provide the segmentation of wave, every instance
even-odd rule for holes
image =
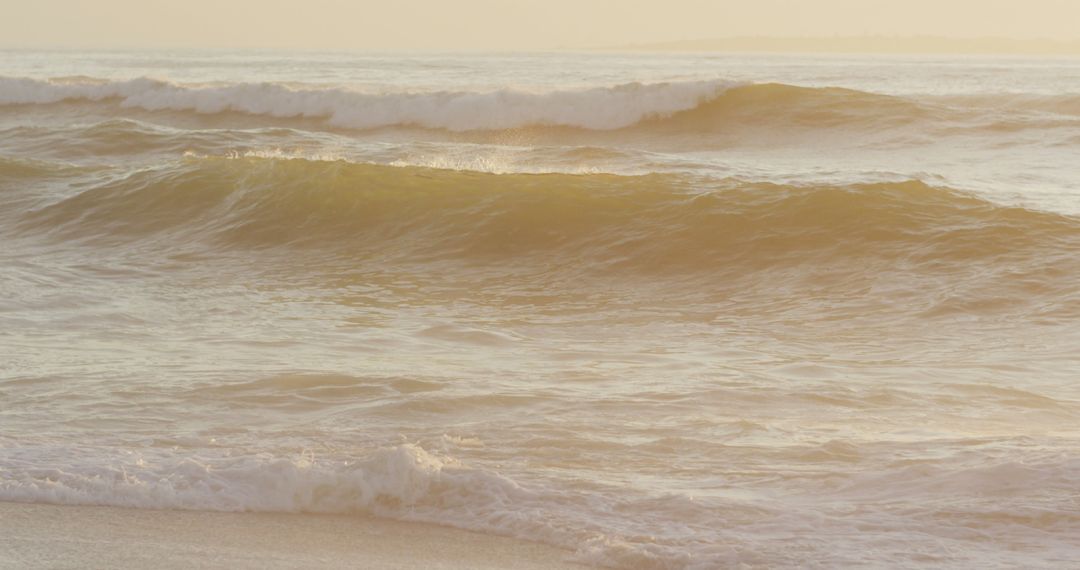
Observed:
[[[546,543],[574,551],[581,562],[627,568],[688,568],[692,559],[675,527],[669,539],[662,528],[618,516],[620,511],[651,507],[650,502],[619,498],[617,489],[607,493],[577,491],[540,485],[523,485],[496,472],[466,466],[451,457],[427,451],[414,443],[375,449],[352,458],[317,458],[307,452],[287,455],[251,454],[176,453],[171,449],[148,448],[137,452],[93,447],[21,447],[0,449],[0,501],[203,511],[365,514],[398,520],[431,523]],[[580,508],[584,502],[609,503],[610,513]],[[673,500],[667,510],[675,511],[695,506],[684,500]],[[709,568],[709,557],[699,557],[692,568]]]
[[[496,174],[299,159],[191,157],[110,180],[22,214],[15,226],[20,234],[40,233],[94,244],[155,243],[167,248],[179,243],[245,249],[301,248],[309,255],[325,255],[391,263],[458,260],[473,263],[530,264],[557,258],[564,267],[600,271],[686,272],[733,271],[814,262],[863,262],[869,259],[901,261],[912,266],[983,261],[1066,263],[1080,251],[1080,221],[1072,217],[993,203],[966,193],[913,180],[845,185],[797,185],[668,174],[625,176],[606,174]]]
[[[18,217],[21,212],[34,209],[47,202],[42,195],[41,188],[56,184],[62,184],[84,176],[92,175],[103,170],[101,166],[82,166],[59,162],[35,159],[0,156],[0,194],[4,198],[5,208],[0,209],[0,219],[5,221]]]
[[[318,456],[308,451],[270,453],[187,446],[168,439],[137,449],[88,445],[24,444],[0,446],[0,501],[203,511],[356,514],[450,526],[496,535],[511,536],[569,549],[580,562],[617,568],[699,570],[723,567],[803,567],[808,556],[819,556],[842,565],[864,562],[865,543],[853,529],[868,526],[897,536],[883,543],[884,553],[899,564],[926,559],[906,550],[924,536],[956,540],[956,528],[976,528],[984,541],[1028,536],[1042,545],[1066,548],[1080,517],[1054,501],[1075,491],[1076,458],[1033,450],[1021,460],[979,452],[976,461],[909,461],[847,474],[833,474],[817,483],[803,471],[779,471],[781,479],[788,477],[811,487],[773,501],[774,488],[760,495],[753,480],[744,483],[746,494],[737,498],[723,496],[653,495],[618,486],[589,483],[547,475],[536,481],[519,481],[493,470],[467,465],[447,454],[431,451],[412,443]],[[871,447],[832,441],[804,446],[802,461],[851,461]],[[854,514],[848,509],[808,533],[806,521],[854,501],[868,507]],[[887,507],[914,496],[918,505],[899,513]],[[785,547],[793,533],[806,538]],[[451,448],[459,445],[451,436],[442,436]],[[1036,498],[1020,489],[1042,489]],[[972,562],[963,552],[953,561]]]
[[[366,93],[338,87],[301,87],[269,83],[218,85],[185,85],[147,78],[113,82],[85,78],[50,80],[0,77],[0,105],[37,105],[67,102],[110,102],[122,109],[182,112],[210,115],[236,113],[278,119],[317,120],[327,127],[364,130],[391,127],[417,127],[464,132],[546,127],[559,127],[605,131],[636,127],[668,129],[713,130],[731,121],[759,121],[826,126],[842,123],[911,122],[931,113],[925,106],[902,98],[837,88],[810,88],[779,84],[750,85],[721,80],[647,84],[633,83],[609,87],[536,93],[508,89],[486,92]]]
[[[125,116],[133,112],[178,114],[209,119],[229,117],[247,128],[268,127],[297,127],[305,129],[367,130],[393,128],[422,128],[460,133],[517,130],[568,129],[605,132],[633,130],[664,133],[681,132],[697,134],[744,127],[825,128],[851,127],[871,130],[897,128],[921,121],[931,128],[951,127],[961,132],[1036,129],[1075,126],[1080,109],[1080,96],[1069,94],[1049,96],[1011,93],[955,96],[900,97],[835,87],[805,87],[775,83],[750,84],[718,79],[661,83],[633,83],[611,86],[541,92],[518,90],[414,92],[366,92],[344,87],[277,83],[183,84],[148,78],[116,81],[79,77],[46,80],[0,76],[0,106],[79,104],[105,105],[99,111],[108,116]]]
[[[394,126],[414,126],[458,131],[507,129],[529,126],[560,126],[599,130],[624,128],[651,117],[666,115],[693,108],[736,84],[728,81],[701,81],[649,84],[633,83],[610,87],[538,93],[507,89],[488,92],[367,93],[339,87],[299,87],[270,83],[248,83],[224,85],[185,85],[147,78],[119,81],[89,80],[85,78],[46,80],[0,77],[0,105],[34,105],[84,101],[111,101],[122,107],[154,111],[187,111],[203,114],[240,113],[278,118],[314,118],[324,120],[327,126],[354,129],[370,129]]]
[[[30,180],[51,177],[71,168],[64,165],[38,160],[0,156],[0,187],[5,186],[4,182],[25,179]]]
[[[639,128],[694,133],[716,131],[728,126],[743,125],[780,125],[785,128],[798,127],[823,128],[850,126],[865,128],[896,127],[936,116],[942,109],[899,97],[841,88],[814,88],[772,83],[734,86],[692,108],[660,117],[651,117],[642,121]]]
[[[18,157],[29,157],[41,161],[52,160],[54,165],[72,162],[85,166],[96,165],[106,169],[112,161],[135,162],[150,162],[170,159],[187,154],[223,155],[246,152],[267,152],[253,150],[265,148],[266,142],[287,148],[327,146],[326,137],[331,135],[306,132],[285,128],[223,129],[178,129],[149,122],[124,118],[111,118],[100,121],[82,122],[61,126],[36,124],[32,123],[0,129],[0,155],[6,151]]]

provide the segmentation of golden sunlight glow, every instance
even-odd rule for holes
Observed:
[[[992,37],[1080,41],[1080,3],[1073,0],[911,0],[904,2],[861,0],[461,0],[348,1],[344,0],[192,0],[178,2],[159,0],[42,0],[27,2],[6,1],[0,21],[0,44],[9,47],[255,47],[321,49],[529,49],[584,48],[738,37],[929,36],[961,38]]]

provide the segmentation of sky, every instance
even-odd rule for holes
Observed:
[[[807,37],[866,35],[928,35],[965,38],[990,36],[1026,39],[1080,40],[1080,0],[381,0],[0,0],[0,44],[9,47],[138,47],[420,50],[499,50],[584,48],[742,36]]]

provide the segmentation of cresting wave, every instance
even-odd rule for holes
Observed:
[[[324,120],[330,127],[366,129],[394,126],[415,126],[459,131],[504,129],[529,126],[561,126],[605,130],[627,127],[648,118],[663,116],[690,109],[716,96],[736,84],[724,81],[701,81],[648,84],[632,83],[613,87],[539,93],[508,89],[485,92],[367,93],[336,87],[294,87],[270,83],[215,85],[185,85],[147,78],[113,82],[86,78],[47,80],[0,77],[0,105],[34,105],[84,101],[104,101],[118,103],[120,107],[156,111],[187,111],[203,114],[234,112],[281,118],[314,118]]]
[[[462,132],[544,127],[559,127],[606,131],[640,126],[651,129],[700,131],[721,128],[729,122],[783,122],[789,125],[830,126],[838,124],[898,125],[932,115],[940,107],[896,97],[837,88],[811,88],[771,83],[749,85],[723,80],[708,80],[650,84],[634,83],[589,89],[536,92],[508,89],[486,92],[427,92],[367,93],[340,87],[291,86],[271,83],[214,85],[187,85],[146,78],[123,81],[108,81],[85,78],[45,80],[0,77],[0,105],[40,105],[100,102],[117,106],[117,111],[132,109],[153,112],[187,112],[203,115],[237,113],[279,120],[293,119],[314,120],[330,128],[371,129],[390,127],[418,127]]]
[[[719,131],[738,125],[825,128],[841,126],[868,128],[894,128],[922,120],[954,122],[963,128],[1009,129],[1075,126],[1080,109],[1076,95],[1044,96],[1014,94],[909,98],[831,87],[803,87],[778,83],[749,84],[723,80],[704,80],[662,83],[634,83],[585,89],[538,92],[506,88],[492,91],[364,92],[344,87],[267,83],[183,84],[148,78],[114,81],[83,77],[46,80],[0,76],[0,106],[79,104],[106,105],[105,114],[122,115],[127,111],[189,113],[199,116],[239,115],[265,118],[268,124],[284,126],[303,120],[303,126],[353,130],[365,130],[396,127],[436,129],[459,132],[539,128],[562,128],[603,131],[637,128],[662,133]]]
[[[914,180],[844,186],[803,186],[669,174],[622,176],[606,174],[495,174],[298,159],[191,157],[108,180],[64,198],[32,208],[14,223],[21,234],[43,233],[102,245],[156,239],[243,248],[301,247],[315,253],[387,260],[461,260],[521,263],[557,254],[564,265],[613,270],[670,271],[711,271],[725,268],[875,258],[913,263],[967,262],[1029,257],[1070,259],[1080,248],[1080,222],[1073,217],[996,204],[968,194]]]

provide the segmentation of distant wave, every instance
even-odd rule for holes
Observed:
[[[326,128],[366,130],[395,127],[412,127],[460,132],[536,128],[566,128],[597,131],[640,129],[699,132],[722,129],[732,123],[773,124],[810,127],[859,126],[873,128],[899,126],[923,119],[971,120],[970,111],[992,111],[986,119],[999,122],[1001,110],[1050,114],[1073,126],[1080,112],[1080,95],[1067,94],[1052,96],[1012,94],[907,98],[840,88],[795,86],[776,83],[748,84],[722,80],[711,80],[642,84],[638,83],[574,90],[535,92],[518,90],[368,93],[345,88],[270,83],[182,84],[147,78],[116,82],[84,77],[44,80],[0,76],[0,106],[93,103],[115,105],[114,112],[121,115],[125,110],[182,113],[210,116],[232,113],[268,119],[267,126],[288,126],[290,121],[313,121]],[[1018,117],[1018,126],[996,124],[990,128],[1022,128],[1032,117]],[[1033,125],[1046,128],[1045,118]]]
[[[528,126],[561,126],[600,130],[624,128],[651,117],[663,116],[693,108],[736,84],[724,81],[702,81],[648,84],[633,83],[611,87],[537,93],[509,89],[487,92],[448,92],[371,94],[340,88],[295,87],[270,83],[247,83],[209,86],[185,85],[147,78],[113,82],[82,78],[47,80],[0,77],[0,105],[21,105],[84,101],[114,101],[122,107],[154,111],[189,111],[202,114],[233,112],[281,118],[318,118],[331,127],[362,129],[407,125],[458,131],[504,129]]]

